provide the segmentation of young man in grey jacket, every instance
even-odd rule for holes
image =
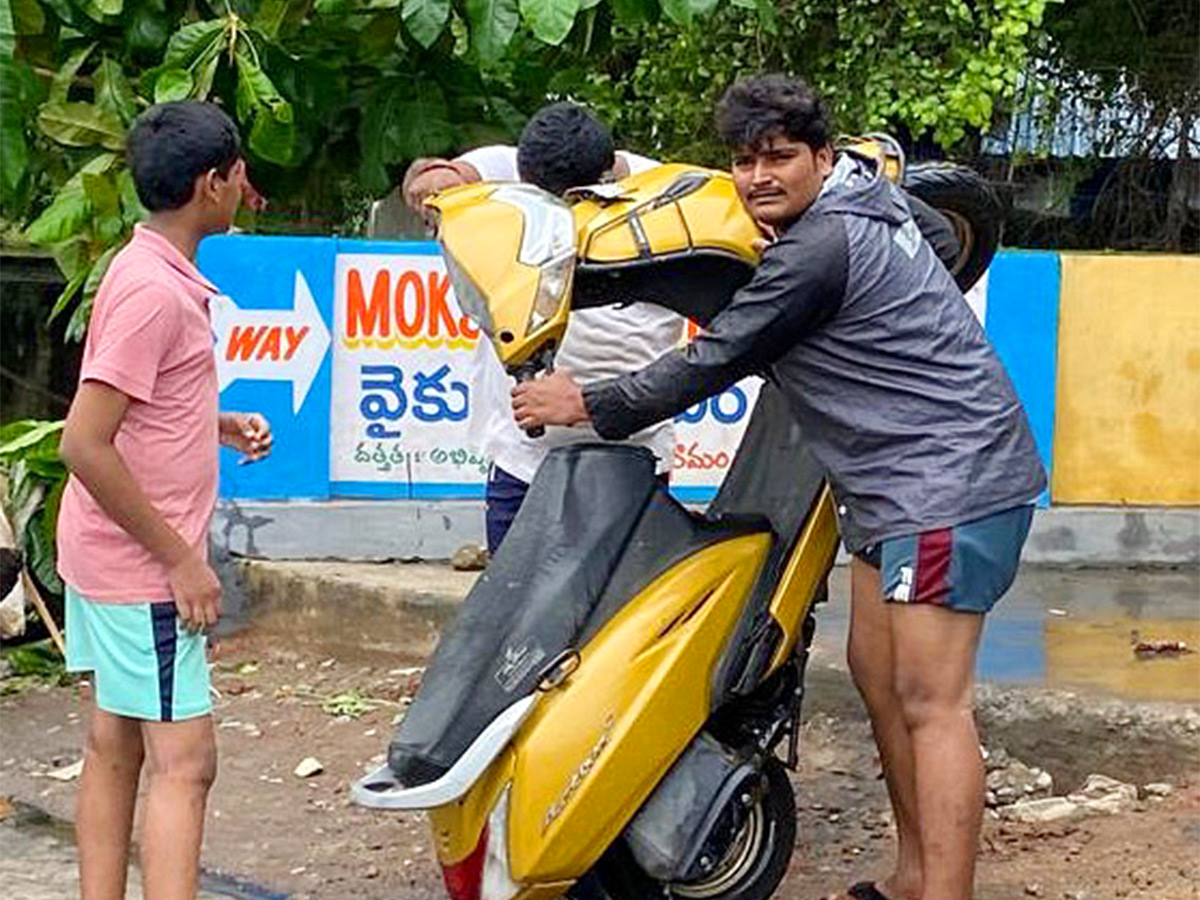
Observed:
[[[804,81],[776,75],[740,81],[728,90],[718,109],[718,129],[733,151],[732,177],[748,210],[774,237],[751,281],[695,341],[634,373],[580,387],[562,370],[512,391],[519,425],[590,423],[605,438],[619,438],[715,394],[753,371],[767,369],[780,385],[831,481],[844,540],[852,555],[852,610],[848,654],[851,671],[869,712],[897,823],[899,843],[894,871],[878,882],[860,882],[847,895],[862,900],[964,900],[971,897],[984,793],[982,761],[972,711],[973,670],[984,615],[1012,584],[1035,501],[1046,482],[1023,408],[997,356],[952,278],[921,234],[904,194],[853,157],[833,153],[825,108]]]

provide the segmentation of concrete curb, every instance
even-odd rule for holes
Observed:
[[[1123,507],[1059,507],[1038,511],[1023,557],[1024,561],[1037,564],[1054,564],[1087,566],[1200,565],[1200,508]]]
[[[259,636],[275,635],[290,645],[316,645],[330,657],[353,658],[390,667],[423,666],[431,657],[444,630],[478,576],[478,572],[457,572],[447,564],[405,563],[279,561],[238,560],[231,565],[244,588],[244,602],[238,613],[229,615],[227,637],[252,620]]]
[[[279,560],[445,560],[465,543],[484,544],[484,514],[482,501],[410,501],[248,502],[222,501],[212,522],[212,538],[219,548],[240,556]],[[1037,511],[1024,555],[1025,563],[1072,566],[1200,566],[1200,508],[1132,507],[1056,507]]]
[[[397,608],[437,616],[440,610],[458,605],[479,576],[480,572],[459,572],[444,564],[418,563],[353,563],[341,562],[241,560],[236,563],[255,609],[294,609],[317,605],[328,605],[347,611],[363,603],[370,608]]]

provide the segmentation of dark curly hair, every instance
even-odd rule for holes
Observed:
[[[568,189],[596,183],[613,166],[615,159],[614,144],[610,133],[604,125],[583,107],[567,102],[558,102],[542,108],[530,119],[523,131],[518,146],[518,169],[521,179],[559,196]]]
[[[832,125],[825,105],[808,84],[803,79],[782,74],[766,74],[739,79],[728,88],[717,106],[716,117],[718,131],[723,141],[731,147],[756,147],[770,137],[781,135],[806,143],[815,151],[829,144],[832,134]]]
[[[226,113],[214,103],[195,101],[179,101],[156,104],[145,111],[134,121],[126,140],[127,156],[139,198],[148,211],[152,212],[177,209],[187,204],[193,196],[196,177],[212,169],[224,177],[242,155],[238,129]]]

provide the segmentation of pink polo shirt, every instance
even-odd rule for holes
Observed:
[[[133,477],[156,510],[190,544],[207,554],[207,534],[218,486],[218,390],[208,300],[217,290],[165,236],[138,225],[131,240],[114,258],[96,296],[84,352],[79,382],[100,381],[128,395],[131,400],[113,442]],[[63,579],[86,597],[111,603],[172,600],[165,567],[100,508],[85,487],[72,475],[63,494],[58,523],[58,567]]]

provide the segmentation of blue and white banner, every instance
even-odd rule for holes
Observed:
[[[479,331],[458,306],[437,245],[430,242],[387,242],[227,235],[206,239],[199,250],[199,266],[222,291],[212,307],[222,408],[264,412],[272,422],[277,446],[269,460],[243,467],[231,452],[222,461],[222,497],[237,499],[369,497],[446,499],[482,497],[488,464],[466,441],[472,398],[470,368]],[[679,415],[671,485],[682,499],[701,501],[711,496],[726,472],[758,393],[758,380],[752,378]]]
[[[436,243],[222,235],[201,242],[198,266],[223,292],[211,306],[223,410],[261,411],[273,422],[276,449],[268,460],[244,467],[231,452],[222,461],[222,497],[236,499],[371,497],[448,499],[482,497],[488,462],[469,447],[466,428],[472,402],[470,366],[479,331],[458,306]],[[967,298],[987,328],[1027,408],[1047,468],[1052,459],[1059,269],[1057,253],[1008,252],[998,255],[987,280]],[[709,498],[726,474],[758,394],[758,379],[749,379],[681,414],[676,420],[676,447],[672,464],[672,490],[683,500],[701,502]]]

